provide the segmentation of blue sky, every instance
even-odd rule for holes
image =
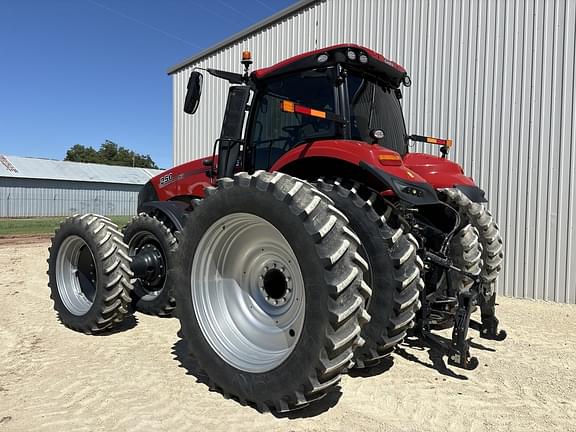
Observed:
[[[167,68],[292,4],[294,0],[0,0],[0,154],[63,159],[68,148],[75,144],[98,147],[106,138],[140,153],[150,154],[159,166],[167,168],[172,164],[171,78],[165,74]]]

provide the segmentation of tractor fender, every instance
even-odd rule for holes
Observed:
[[[459,184],[454,186],[454,188],[460,191],[473,202],[479,203],[488,202],[485,196],[485,191],[477,186],[473,185],[467,185]]]
[[[182,231],[185,223],[186,215],[189,205],[189,204],[179,201],[149,201],[139,205],[138,210],[138,214],[143,212],[149,214],[160,213],[166,217],[173,225],[176,231]]]
[[[369,172],[375,177],[379,179],[384,185],[393,190],[396,196],[400,199],[414,205],[422,205],[437,204],[439,200],[435,190],[431,185],[425,182],[417,182],[411,181],[395,176],[384,170],[375,168],[375,167],[364,162],[360,162],[360,167]]]
[[[428,154],[418,153],[410,153],[404,157],[403,162],[407,167],[421,176],[436,189],[451,188],[455,188],[459,190],[473,202],[487,202],[484,191],[477,186],[472,178],[465,175],[462,167],[457,163],[444,158]]]
[[[380,146],[368,144],[364,142],[351,140],[322,140],[296,147],[286,153],[273,164],[270,171],[280,171],[294,176],[313,181],[320,176],[326,176],[347,177],[355,180],[362,181],[380,192],[391,190],[401,199],[415,205],[438,204],[438,198],[434,189],[425,179],[416,172],[406,167],[401,161],[398,153]],[[380,162],[382,157],[398,157],[399,162],[393,165]]]

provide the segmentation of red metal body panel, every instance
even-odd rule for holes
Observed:
[[[294,148],[285,154],[273,164],[270,171],[281,171],[283,167],[299,159],[305,158],[318,157],[330,158],[342,160],[357,165],[363,161],[377,168],[385,171],[397,177],[413,182],[426,182],[426,180],[417,173],[412,171],[402,164],[398,165],[384,165],[380,163],[378,156],[383,155],[398,155],[398,153],[380,146],[366,143],[361,141],[345,140],[323,140],[300,146]]]
[[[397,155],[396,152],[377,145],[368,144],[362,141],[344,140],[323,140],[296,147],[285,154],[275,162],[269,171],[280,171],[293,162],[306,158],[330,158],[344,161],[356,165],[363,161],[394,176],[411,182],[424,183],[429,183],[435,188],[453,187],[457,185],[475,185],[473,179],[464,175],[461,166],[452,161],[428,154],[418,153],[408,153],[399,165],[384,165],[380,163],[379,156],[384,155]],[[204,197],[204,188],[212,184],[210,178],[205,174],[211,169],[203,164],[205,158],[189,162],[165,171],[151,180],[160,200],[165,201],[181,196]]]
[[[409,153],[403,159],[405,166],[417,173],[435,188],[442,188],[453,187],[456,185],[468,185],[472,186],[476,184],[473,179],[464,175],[463,171],[460,165],[450,160],[428,154],[418,153]]]
[[[392,67],[402,73],[406,73],[406,70],[400,65],[388,59],[376,52],[367,48],[354,44],[340,44],[300,54],[287,59],[267,68],[262,68],[254,71],[252,74],[256,79],[261,79],[272,73],[284,68],[289,65],[303,58],[310,56],[319,54],[336,49],[343,48],[350,48],[362,50],[368,55],[373,58]]]
[[[206,174],[210,167],[204,166],[203,161],[210,158],[204,158],[186,163],[165,171],[157,176],[151,179],[151,181],[158,194],[159,200],[164,201],[169,200],[179,196],[185,196],[204,197],[204,188],[211,185],[210,179]]]

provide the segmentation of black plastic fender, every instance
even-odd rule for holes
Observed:
[[[367,163],[362,161],[359,165],[363,169],[367,171],[388,187],[393,190],[398,197],[400,199],[414,205],[423,205],[436,204],[440,202],[434,188],[429,183],[411,182],[394,176]]]
[[[145,213],[151,214],[159,212],[166,216],[167,219],[171,221],[177,231],[182,231],[185,223],[187,210],[190,208],[189,204],[178,201],[148,201],[139,205],[138,209],[138,213],[144,212]]]
[[[477,203],[488,202],[488,200],[486,199],[484,190],[476,186],[466,185],[455,185],[454,188],[458,189],[472,201]]]

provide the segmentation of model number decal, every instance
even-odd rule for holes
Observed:
[[[168,173],[160,178],[160,187],[163,187],[167,185],[168,184],[173,182],[173,175],[172,173]]]

